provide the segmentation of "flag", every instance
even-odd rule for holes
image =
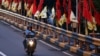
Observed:
[[[42,12],[41,11],[43,7],[44,1],[45,0],[40,0],[38,7],[38,11]]]
[[[0,0],[0,7],[2,3],[2,0]]]
[[[24,7],[26,11],[27,9],[27,0],[24,0]]]
[[[86,20],[86,24],[87,32],[90,33],[97,30],[95,19],[93,15],[92,14],[93,5],[91,1],[93,0],[91,0],[87,1],[89,0],[84,0],[83,3],[83,16]],[[88,35],[88,34],[87,33],[87,35]]]
[[[67,0],[63,0],[62,9],[63,11],[61,12],[63,12],[61,17],[59,21],[58,22],[61,27],[64,23],[65,21],[66,23],[67,15]]]
[[[32,13],[33,7],[34,4],[32,4],[30,8],[27,12],[27,16],[30,17],[32,17]]]
[[[12,10],[11,9],[12,0],[8,0],[9,4],[8,6],[8,10]]]
[[[9,1],[7,0],[5,0],[4,5],[5,8],[8,8],[9,4]]]
[[[61,17],[61,13],[60,6],[61,8],[60,1],[61,0],[56,0],[56,17],[57,21],[59,21]]]
[[[58,22],[61,27],[65,21],[66,23],[66,16],[67,15],[63,14]]]
[[[88,29],[92,30],[91,29],[91,28],[88,27],[93,25],[90,23],[93,22],[92,19],[92,15],[90,13],[89,7],[90,8],[88,3],[87,0],[83,0],[83,16],[85,20],[86,18],[85,25],[85,35],[88,35]]]
[[[93,22],[92,17],[91,11],[88,9],[90,8],[88,4],[88,1],[87,0],[83,0],[83,16],[87,21],[92,22]]]
[[[43,10],[42,10],[40,14],[41,18],[47,18],[47,6],[45,6]]]
[[[70,21],[77,23],[79,22],[77,20],[74,13],[73,12],[72,10],[70,16]]]
[[[89,30],[95,30],[96,32],[96,22],[94,17],[92,15],[93,22],[94,23],[92,23],[88,21],[87,22],[87,26]]]
[[[34,0],[33,3],[32,14],[34,15],[36,13],[37,9],[37,4],[36,0]]]
[[[66,23],[69,24],[70,23],[70,19],[71,11],[71,0],[68,0],[68,18],[66,19]]]
[[[78,23],[80,26],[82,15],[82,5],[80,0],[78,2]],[[77,13],[77,12],[76,11],[76,13]]]
[[[30,9],[32,4],[33,4],[33,0],[27,0],[27,10],[29,10]]]
[[[48,21],[49,24],[54,25],[54,21],[55,15],[55,9],[56,8],[52,7],[51,12],[48,13],[50,13]],[[48,11],[49,11],[49,10],[48,9]]]
[[[38,18],[39,18],[40,13],[43,7],[44,1],[45,0],[40,0],[36,13],[33,15]]]
[[[5,1],[7,0],[2,0],[2,1],[1,5],[4,6],[5,5]]]
[[[12,9],[13,12],[17,12],[18,4],[18,0],[13,0],[11,9]]]
[[[90,0],[91,5],[91,9],[93,9],[95,19],[96,23],[96,24],[100,25],[100,13],[98,12],[97,11],[94,5],[92,0]]]
[[[31,17],[32,15],[32,10],[33,4],[33,0],[28,0],[27,3],[27,12],[26,16]]]
[[[90,11],[92,15],[92,21],[94,22],[90,22],[88,23],[92,25],[88,25],[88,29],[91,30],[96,31],[97,29],[96,25],[96,21],[95,18],[96,20],[94,13],[93,15],[93,11],[95,13],[96,10],[93,4],[93,1],[91,0],[89,0],[90,4],[89,2],[90,8],[91,11]],[[90,26],[90,27],[89,28],[89,26]]]
[[[21,0],[18,0],[18,11],[21,10]]]

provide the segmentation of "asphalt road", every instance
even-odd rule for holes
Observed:
[[[11,27],[13,26],[4,23],[0,21],[0,56],[27,56],[24,50],[22,42],[24,39],[23,34],[19,31],[13,28]],[[46,45],[40,41],[38,40],[36,51],[35,50],[34,56],[72,56],[70,55],[64,54],[62,51],[58,50],[55,49],[50,47],[47,45]]]

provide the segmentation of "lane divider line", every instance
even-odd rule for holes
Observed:
[[[12,25],[9,26],[16,30],[21,31],[23,30],[21,30],[16,27]]]
[[[5,24],[10,25],[10,24],[4,21],[0,21]]]
[[[5,24],[10,25],[10,27],[11,27],[16,30],[21,31],[23,31],[14,26],[9,24],[10,23],[8,23],[4,21],[0,21]]]
[[[74,56],[64,51],[61,53],[63,53],[69,56]]]
[[[40,42],[48,46],[57,50],[61,50],[60,49],[53,46],[41,40],[39,40]]]
[[[4,56],[8,56],[7,55],[0,51],[0,55]]]
[[[41,40],[39,40],[40,42],[50,47],[59,51],[62,50],[49,44]],[[64,54],[70,56],[74,56],[64,51],[61,52],[64,53]]]

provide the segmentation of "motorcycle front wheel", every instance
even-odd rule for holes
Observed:
[[[33,56],[33,53],[29,52],[27,52],[27,55],[29,56]]]

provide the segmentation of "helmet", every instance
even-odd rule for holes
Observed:
[[[26,27],[28,28],[26,29],[32,30],[32,26],[30,25]]]

